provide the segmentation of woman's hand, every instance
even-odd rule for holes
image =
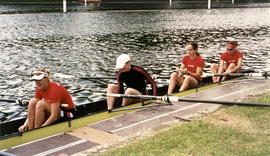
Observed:
[[[180,69],[180,72],[183,74],[189,74],[189,71],[186,69]]]

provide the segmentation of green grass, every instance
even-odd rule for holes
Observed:
[[[180,124],[173,127],[166,131],[163,131],[153,136],[141,140],[137,140],[124,147],[113,150],[102,155],[119,156],[133,155],[140,156],[148,155],[146,156],[188,156],[192,155],[207,156],[261,156],[270,155],[270,121],[269,123],[270,115],[270,108],[262,107],[254,107],[235,106],[223,109],[211,114],[206,118],[195,122]],[[262,96],[258,99],[251,101],[270,103],[270,94]]]

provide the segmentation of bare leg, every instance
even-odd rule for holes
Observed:
[[[25,122],[22,126],[20,126],[18,130],[21,132],[26,130],[30,130],[34,128],[35,122],[35,113],[36,105],[39,100],[34,98],[33,98],[29,101],[28,110],[28,116]]]
[[[36,111],[35,113],[36,106],[39,100],[35,99],[31,99],[28,106],[28,128],[29,130],[34,128],[35,126],[34,127],[35,123],[35,117]]]
[[[216,64],[211,64],[210,68],[211,72],[211,74],[217,74],[218,72],[218,68],[220,67]],[[215,76],[212,76],[212,81],[215,83],[219,81],[219,77]]]
[[[132,99],[124,98],[123,97],[122,106],[126,106],[127,105],[135,102],[139,102],[141,100],[136,99]],[[135,89],[131,88],[127,88],[129,89],[126,89],[125,93],[126,95],[130,94],[135,95],[139,95],[143,94],[141,93]]]
[[[109,84],[107,88],[107,94],[115,94],[119,93],[118,90],[118,86],[115,84]],[[109,97],[108,95],[107,100],[107,109],[109,110],[113,109],[113,105],[115,101],[115,97]]]
[[[50,108],[50,103],[47,102],[43,100],[40,100],[37,104],[36,108],[35,123],[35,128],[38,128],[42,126],[42,125],[50,114],[51,110],[50,111],[51,106]]]
[[[226,73],[230,73],[230,71],[234,68],[235,68],[236,65],[233,63],[232,62],[226,70]],[[227,78],[227,76],[223,76],[222,81],[225,81]]]
[[[187,89],[196,87],[198,85],[198,81],[194,78],[192,76],[189,76],[185,77],[185,78],[182,85],[181,86],[179,91],[181,92],[182,91],[187,90]]]
[[[167,94],[172,94],[174,89],[176,85],[181,85],[183,82],[184,79],[181,75],[180,78],[176,72],[173,72],[170,76],[169,85],[168,89]]]

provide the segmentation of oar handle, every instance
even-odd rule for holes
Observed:
[[[21,106],[27,106],[29,104],[29,100],[22,99],[18,99],[15,101],[17,105],[18,104]]]
[[[166,75],[161,75],[153,74],[152,77],[154,79],[169,79],[171,77]]]
[[[101,77],[97,76],[83,76],[85,77],[80,77],[80,79],[85,80],[93,80],[98,79],[96,80],[101,79],[116,79],[116,77],[110,76],[99,76]],[[162,75],[164,76],[154,74],[152,77],[154,79],[169,79],[170,77],[171,76],[166,76]]]
[[[30,100],[20,99],[15,100],[9,99],[0,99],[0,101],[8,102],[13,103],[20,104],[18,105],[23,106],[28,105],[29,101]]]

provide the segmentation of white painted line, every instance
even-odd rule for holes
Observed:
[[[149,121],[163,117],[168,115],[182,111],[187,109],[201,105],[203,103],[195,103],[195,104],[187,106],[177,110],[156,116],[152,118],[150,118],[146,120],[141,121],[127,126],[123,127],[110,131],[111,133],[115,133],[115,132],[130,128],[131,127],[144,123]],[[247,90],[238,90],[240,91],[233,92],[229,94],[227,94],[217,97],[212,100],[215,100],[220,99],[231,95],[236,94],[243,92],[247,92]],[[261,84],[263,85],[252,87],[254,88],[249,88],[249,90],[251,90],[257,88],[261,86],[263,86],[266,84]]]
[[[78,145],[82,143],[84,143],[88,141],[89,140],[82,139],[80,140],[79,140],[75,142],[61,146],[47,151],[40,153],[39,153],[35,155],[32,156],[44,156],[57,152],[73,146]]]
[[[33,141],[18,145],[19,146],[15,146],[11,148],[5,149],[5,151],[16,148],[28,145],[29,144],[35,143],[36,142],[48,139],[65,133],[62,132],[60,133],[46,137],[39,139]],[[23,133],[22,135],[24,135]]]

